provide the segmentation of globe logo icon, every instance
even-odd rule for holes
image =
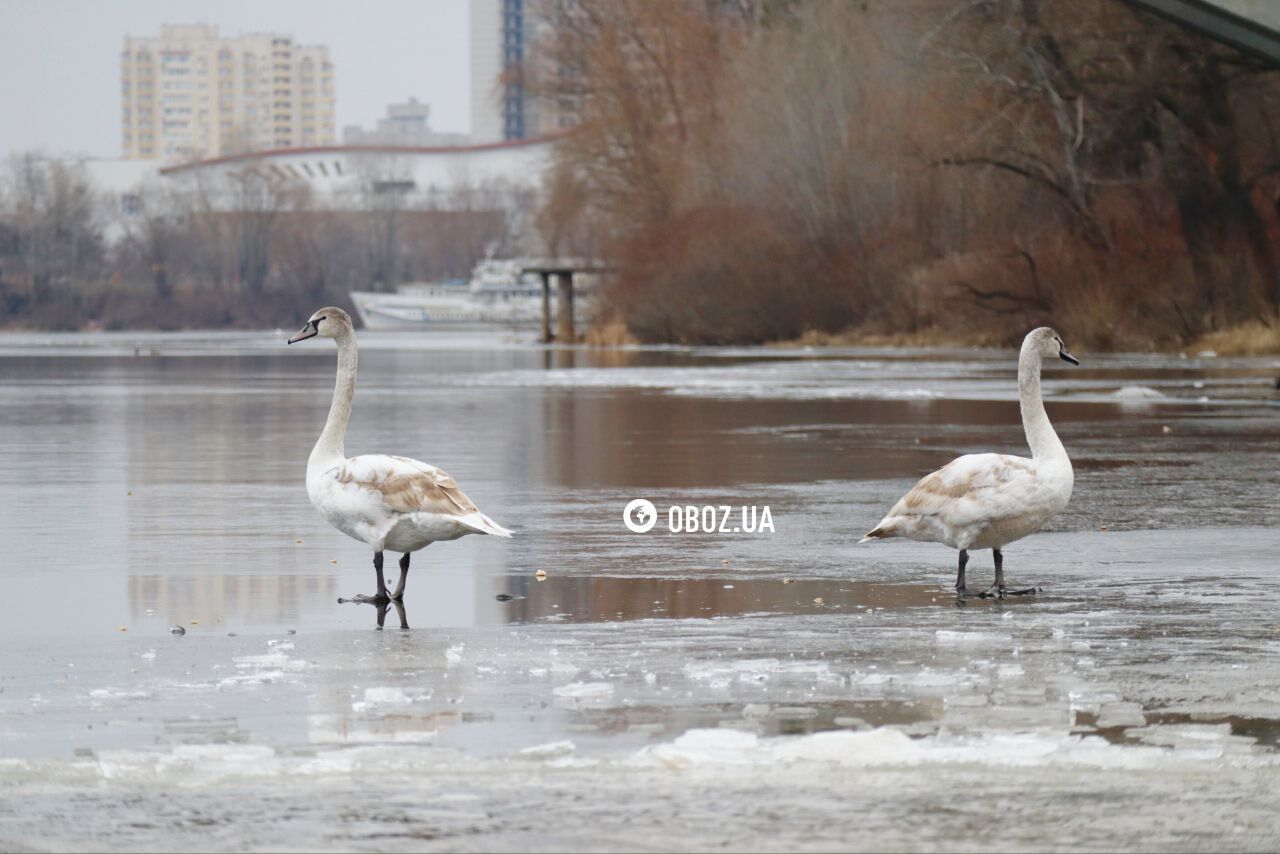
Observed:
[[[628,529],[635,533],[645,533],[653,528],[657,519],[656,509],[653,503],[646,499],[635,499],[628,503],[624,511],[624,522]]]

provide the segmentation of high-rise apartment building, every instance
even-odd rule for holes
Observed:
[[[505,134],[502,105],[506,88],[503,81],[506,54],[503,15],[504,0],[470,0],[469,17],[470,35],[471,137],[474,142],[480,144],[501,141],[508,138]]]
[[[528,92],[524,84],[524,74],[528,69],[542,31],[549,24],[537,13],[537,3],[529,0],[470,0],[470,57],[471,73],[472,141],[478,144],[535,137],[567,126],[568,119]]]
[[[254,150],[325,145],[335,142],[335,83],[327,47],[295,44],[291,36],[270,33],[250,34],[234,38],[221,38],[215,25],[163,25],[159,38],[126,37],[121,57],[122,139],[124,158],[181,161]]]

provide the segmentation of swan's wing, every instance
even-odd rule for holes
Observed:
[[[365,493],[376,497],[387,512],[398,514],[426,513],[449,517],[473,531],[507,537],[512,536],[510,532],[479,511],[475,504],[458,486],[457,482],[443,470],[417,460],[398,456],[364,455],[347,460],[335,473],[338,483],[354,486]]]
[[[1034,462],[1030,459],[1000,454],[976,454],[962,456],[923,478],[896,503],[882,521],[863,539],[906,534],[908,529],[920,525],[931,527],[938,524],[949,529],[959,529],[1017,513],[1021,505],[1033,491],[1036,473]]]
[[[991,505],[992,490],[1006,490],[1026,479],[1034,480],[1035,464],[1029,459],[999,454],[974,454],[960,457],[938,470],[922,478],[890,511],[891,515],[935,515],[942,514],[971,502],[983,505]]]
[[[340,466],[336,476],[339,483],[350,484],[378,495],[387,509],[400,513],[424,512],[459,517],[478,512],[476,506],[461,490],[454,479],[442,470],[422,462],[398,456],[366,455],[350,459]]]

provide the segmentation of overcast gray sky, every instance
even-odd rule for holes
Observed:
[[[80,152],[105,157],[120,156],[119,55],[125,35],[158,35],[161,23],[216,23],[224,35],[266,30],[289,33],[302,42],[328,45],[336,68],[338,134],[344,124],[371,125],[389,103],[413,95],[432,106],[432,126],[441,131],[469,131],[468,0],[147,0],[0,0],[0,158],[16,151],[37,148],[54,153]]]

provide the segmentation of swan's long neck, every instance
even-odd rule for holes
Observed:
[[[1026,437],[1034,458],[1038,461],[1068,460],[1065,449],[1050,422],[1043,405],[1041,385],[1042,356],[1034,348],[1024,345],[1019,357],[1019,391],[1021,414]]]
[[[308,463],[309,469],[319,466],[325,469],[345,459],[344,438],[351,412],[357,373],[357,349],[354,335],[348,333],[336,339],[338,349],[337,372],[333,398],[325,426],[310,456]]]

